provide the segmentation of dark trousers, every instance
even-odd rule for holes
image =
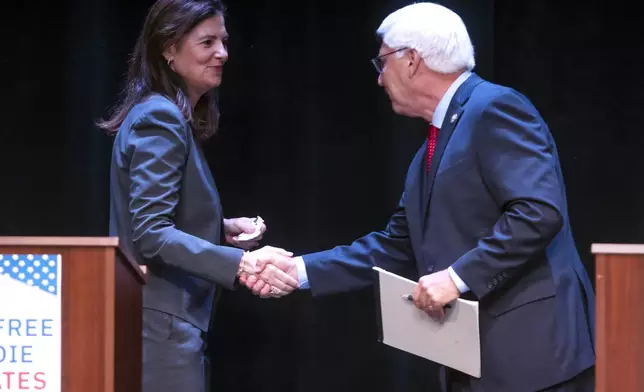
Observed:
[[[595,392],[595,367],[590,367],[571,379],[550,387],[537,391],[524,391],[526,392]],[[469,384],[467,376],[463,377],[451,377],[445,392],[478,392],[480,391],[473,389]]]
[[[595,392],[595,367],[593,366],[579,374],[572,379],[561,383],[557,385],[550,387],[539,392]]]
[[[206,369],[209,365],[206,363],[204,335],[200,329],[185,321],[170,314],[148,309],[143,309],[143,385],[142,392],[208,392]]]

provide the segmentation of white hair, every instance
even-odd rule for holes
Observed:
[[[465,25],[461,18],[454,12],[444,6],[427,2],[412,4],[395,11],[386,17],[376,32],[386,45],[393,49],[409,48],[417,51],[423,59],[429,69],[444,74],[467,70],[471,71],[475,67],[474,49]]]

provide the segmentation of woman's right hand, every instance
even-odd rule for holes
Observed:
[[[292,259],[293,253],[280,248],[270,246],[266,246],[258,250],[244,253],[240,265],[239,281],[252,291],[256,295],[258,295],[263,298],[272,297],[280,297],[290,293],[299,287],[295,265]]]

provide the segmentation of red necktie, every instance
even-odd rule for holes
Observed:
[[[430,167],[435,148],[439,129],[435,126],[434,125],[430,125],[428,137],[427,152],[427,171],[429,172]]]

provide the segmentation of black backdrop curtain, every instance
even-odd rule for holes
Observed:
[[[378,50],[374,32],[383,17],[410,1],[337,1],[270,2],[230,0],[227,25],[231,35],[230,56],[220,94],[223,117],[221,133],[205,146],[228,216],[260,215],[269,223],[265,243],[285,247],[299,254],[348,243],[367,232],[383,228],[398,200],[407,166],[423,140],[426,124],[394,115],[368,61]],[[601,2],[564,9],[561,2],[471,1],[443,1],[461,14],[468,25],[477,53],[477,74],[526,93],[545,116],[557,141],[568,189],[569,211],[580,254],[592,274],[591,242],[644,242],[643,166],[639,150],[642,143],[642,46],[636,29],[642,16],[642,5]],[[116,98],[129,54],[150,1],[71,0],[55,2],[9,2],[5,5],[4,44],[0,65],[3,72],[1,142],[0,235],[106,235],[108,212],[108,174],[111,140],[91,125]],[[371,290],[313,299],[304,291],[277,301],[256,299],[243,290],[222,296],[210,345],[213,353],[213,391],[429,391],[435,383],[434,370],[429,364],[376,343]]]

